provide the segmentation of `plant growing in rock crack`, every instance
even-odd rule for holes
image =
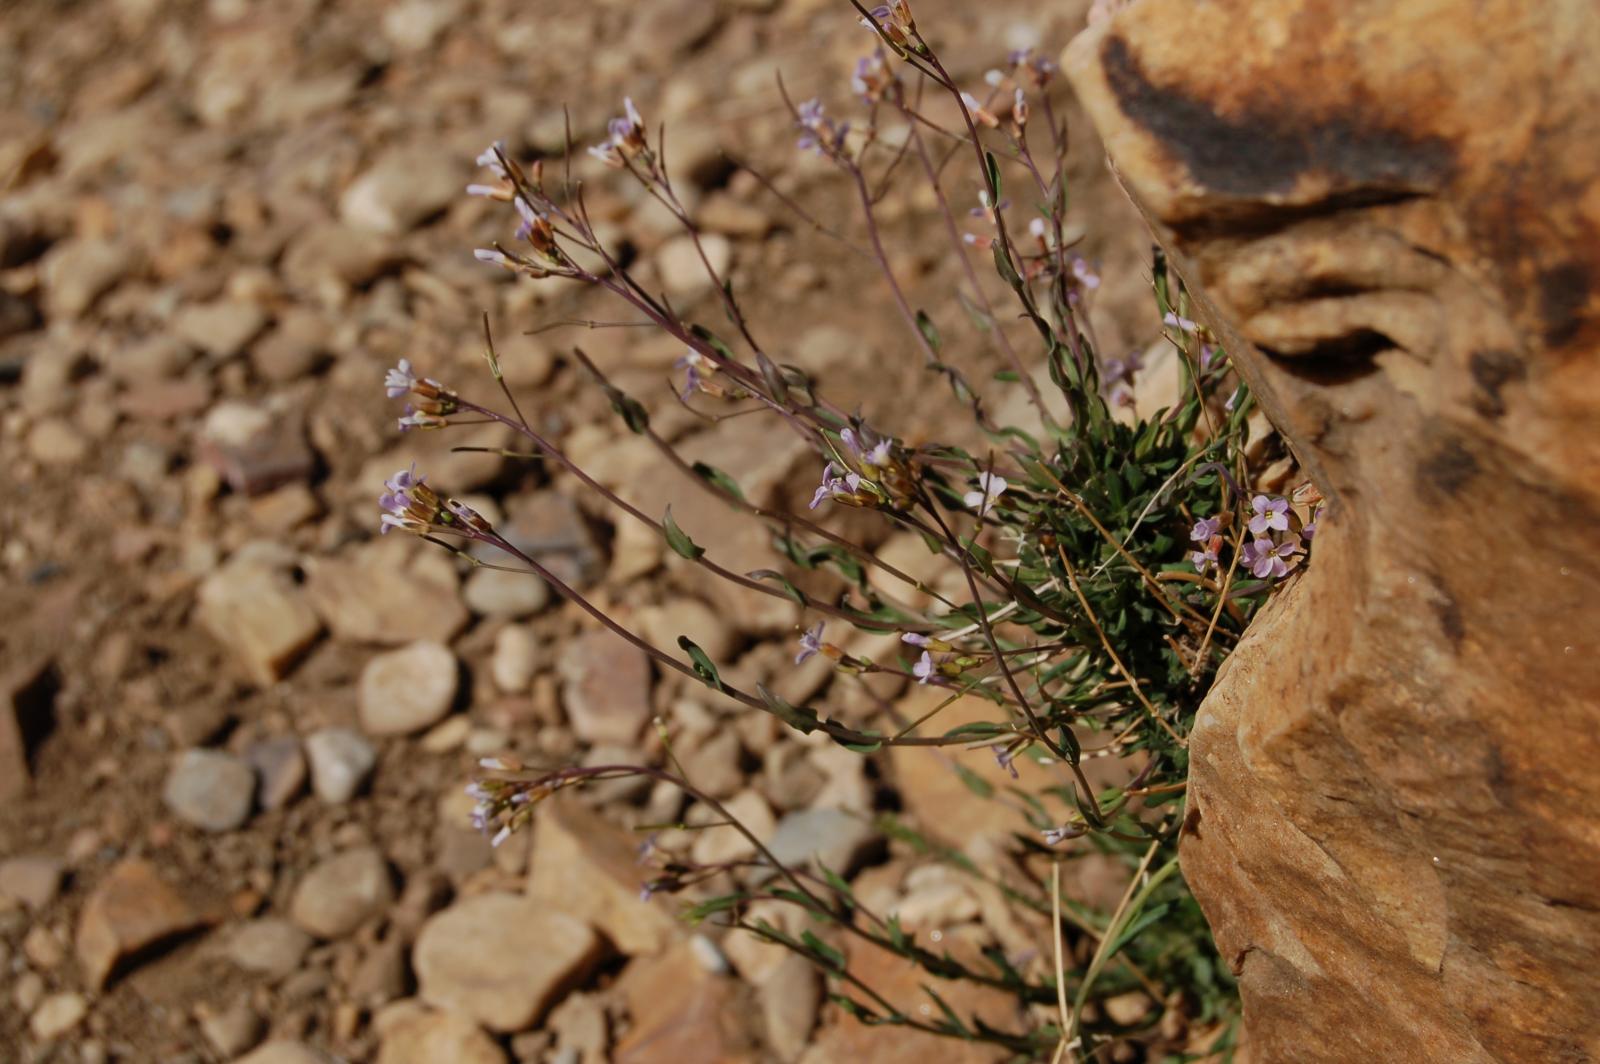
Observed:
[[[778,553],[797,568],[835,573],[837,594],[805,592],[777,570],[729,571],[664,514],[645,513],[603,484],[532,425],[505,381],[486,317],[483,347],[499,396],[478,398],[398,364],[384,382],[390,398],[407,398],[402,430],[496,421],[524,437],[535,457],[566,471],[693,564],[751,594],[792,598],[810,617],[797,639],[795,664],[824,655],[844,679],[894,672],[945,695],[920,719],[904,720],[886,703],[874,719],[849,723],[814,706],[791,704],[767,686],[736,687],[700,647],[680,637],[681,657],[633,633],[417,470],[397,472],[382,498],[382,529],[412,532],[457,551],[477,543],[496,549],[659,663],[803,734],[817,733],[864,756],[888,746],[986,748],[1014,780],[1023,764],[1046,785],[1001,787],[959,768],[976,801],[1004,800],[1017,809],[1014,861],[1000,877],[887,815],[879,827],[907,847],[989,884],[1055,930],[1030,958],[993,948],[958,957],[870,908],[835,869],[781,864],[755,833],[682,771],[663,723],[664,763],[533,767],[491,758],[472,787],[478,824],[498,842],[528,823],[542,798],[585,783],[638,775],[674,785],[711,811],[714,829],[743,833],[755,857],[711,864],[647,845],[643,892],[683,894],[691,921],[720,920],[808,957],[830,975],[834,1001],[866,1023],[899,1025],[1002,1046],[1020,1059],[1084,1059],[1117,1040],[1188,1060],[1160,1013],[1120,1020],[1101,1003],[1139,988],[1211,1037],[1205,1053],[1227,1055],[1232,1041],[1233,987],[1176,866],[1188,765],[1186,735],[1215,671],[1266,594],[1306,562],[1318,499],[1253,493],[1244,454],[1250,398],[1159,256],[1153,264],[1153,314],[1179,359],[1181,386],[1176,405],[1147,414],[1132,408],[1139,357],[1103,354],[1084,313],[1101,282],[1069,240],[1065,127],[1052,106],[1053,64],[1023,52],[969,93],[948,71],[902,1],[858,14],[876,41],[851,78],[857,118],[837,120],[822,101],[787,102],[802,151],[817,153],[841,172],[894,313],[930,372],[969,409],[986,448],[910,442],[840,406],[761,338],[671,182],[664,131],[652,131],[632,100],[588,154],[525,164],[497,143],[477,159],[489,177],[467,191],[507,204],[517,220],[513,238],[475,252],[480,260],[548,284],[559,278],[598,288],[683,345],[676,398],[707,420],[750,412],[778,419],[816,452],[820,479],[807,513],[754,506],[726,472],[685,458],[652,427],[647,407],[612,383],[579,347],[571,351],[629,429],[745,518],[770,527]],[[913,306],[887,254],[876,211],[892,176],[926,181],[967,284],[956,297],[1007,366],[994,379],[1026,390],[1042,429],[996,424],[929,313]],[[591,157],[628,175],[684,228],[732,329],[723,337],[650,291],[597,232],[573,169]],[[827,526],[830,507],[857,507],[917,536],[954,572],[959,593],[935,590]],[[1076,848],[1118,856],[1134,872],[1118,905],[1104,913],[1062,896],[1060,862]],[[882,947],[918,966],[937,1010],[908,1011],[885,997],[850,964],[853,949]],[[1019,1001],[1017,1023],[1004,1028],[958,1013],[936,991],[951,979],[1005,990]],[[868,658],[830,641],[830,630],[898,634],[900,653]],[[790,903],[809,920],[798,933],[751,913],[755,901]],[[944,728],[939,712],[961,697],[985,701],[988,720]],[[1086,769],[1105,757],[1126,760],[1134,774],[1123,786],[1096,786]],[[950,164],[968,168],[977,205],[960,211],[947,194]],[[916,609],[868,583],[869,568],[932,598]],[[988,259],[1013,303],[1004,310],[987,296],[974,260]],[[1041,359],[1066,411],[1058,418],[1026,365]],[[1028,324],[1025,345],[1001,326],[1015,314]],[[929,102],[941,96],[956,124],[941,124]],[[760,179],[817,229],[824,227]]]

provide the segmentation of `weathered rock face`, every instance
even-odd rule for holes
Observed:
[[[1137,0],[1077,39],[1065,64],[1120,173],[1263,404],[1330,502],[1312,563],[1253,626],[1204,705],[1195,731],[1184,868],[1242,982],[1251,1047],[1260,1061],[1574,1061],[1600,1058],[1600,653],[1600,155],[1600,68],[1585,59],[1600,48],[1600,9],[1589,0],[1414,0]]]

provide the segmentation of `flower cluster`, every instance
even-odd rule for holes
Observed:
[[[1008,61],[1021,77],[1030,83],[1033,88],[1042,89],[1052,80],[1057,70],[1056,64],[1050,60],[1035,54],[1032,49],[1017,49],[1008,54]]]
[[[474,255],[477,260],[536,277],[545,277],[554,273],[571,274],[571,264],[556,242],[555,229],[548,212],[535,206],[532,197],[539,196],[541,201],[542,165],[535,161],[531,175],[521,170],[506,154],[502,142],[497,142],[477,157],[477,163],[488,169],[495,180],[494,184],[470,184],[466,190],[468,194],[513,204],[520,220],[514,236],[530,245],[537,256],[536,260],[508,253],[496,243],[495,247],[474,249]]]
[[[880,46],[870,54],[857,60],[851,79],[851,90],[869,104],[881,101],[898,80],[897,75],[889,65],[884,51]]]
[[[827,158],[837,158],[843,155],[846,140],[849,130],[849,122],[836,123],[824,114],[824,106],[819,99],[814,98],[799,105],[796,109],[797,124],[802,131],[796,146],[802,151],[810,151]]]
[[[472,508],[452,498],[441,496],[425,483],[424,476],[417,474],[414,467],[397,472],[385,484],[385,490],[378,499],[381,513],[380,534],[395,528],[420,535],[438,532],[453,533],[474,538],[485,538],[493,533],[493,527]]]
[[[844,449],[825,464],[822,479],[809,506],[813,510],[827,499],[853,506],[872,507],[885,500],[897,508],[906,508],[914,495],[914,481],[911,469],[897,452],[892,440],[886,437],[876,437],[865,427],[842,429],[838,435]]]
[[[915,52],[923,50],[916,40],[916,27],[909,8],[908,0],[893,0],[889,4],[877,6],[869,12],[869,16],[859,19],[860,24],[873,29],[898,48]]]
[[[1238,563],[1259,580],[1276,580],[1285,577],[1302,562],[1305,551],[1304,544],[1315,532],[1315,520],[1301,526],[1287,499],[1258,493],[1251,499],[1251,514],[1246,525],[1251,538],[1240,547]],[[1198,520],[1191,530],[1190,539],[1200,547],[1190,552],[1190,560],[1201,574],[1221,568],[1220,555],[1224,540],[1222,530],[1231,515],[1223,514]]]
[[[639,158],[653,166],[653,158],[650,153],[642,117],[630,97],[624,99],[624,115],[611,119],[608,125],[608,136],[606,140],[588,149],[589,154],[612,168],[624,168],[632,159]]]
[[[401,432],[413,428],[440,428],[448,424],[448,417],[459,409],[458,394],[436,380],[416,376],[408,359],[401,358],[395,366],[387,371],[384,382],[386,395],[392,399],[410,395],[414,401],[408,402],[398,423]]]
[[[486,777],[474,781],[464,789],[476,803],[469,817],[472,827],[490,837],[491,846],[498,847],[516,831],[530,824],[534,805],[558,789],[558,784],[546,783],[532,786],[516,781],[493,777]],[[479,761],[479,768],[491,772],[513,772],[521,770],[519,764],[500,758],[484,758]]]

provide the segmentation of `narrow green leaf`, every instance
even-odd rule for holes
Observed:
[[[824,942],[812,932],[806,930],[801,937],[802,943],[814,952],[820,959],[824,960],[832,971],[841,972],[845,970],[845,959],[842,952]]]
[[[796,707],[774,693],[763,684],[757,683],[756,688],[767,710],[787,725],[804,734],[808,734],[816,730],[819,724],[817,714],[812,710]]]
[[[715,665],[702,649],[686,636],[678,636],[677,644],[689,655],[694,671],[707,685],[719,691],[726,691]]]
[[[994,788],[991,784],[965,765],[956,762],[954,768],[958,777],[968,790],[978,797],[984,799],[992,798],[994,794]]]
[[[993,246],[992,251],[995,264],[997,271],[1003,280],[1015,290],[1021,287],[1021,279],[1005,250],[1000,243],[996,242]]]
[[[749,578],[759,580],[770,580],[778,583],[788,597],[804,607],[808,602],[803,592],[779,572],[769,569],[761,569],[752,571],[746,574]]]
[[[746,501],[742,490],[734,479],[724,472],[704,462],[696,461],[691,465],[694,472],[715,487],[729,495],[741,501]]]
[[[666,510],[663,522],[663,533],[670,547],[679,555],[690,560],[697,560],[705,553],[675,522],[669,505]]]
[[[926,312],[919,309],[916,313],[916,321],[919,329],[931,349],[937,354],[941,349],[942,343],[939,331]]]

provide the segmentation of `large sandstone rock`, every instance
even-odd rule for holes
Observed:
[[[1588,0],[1415,0],[1138,0],[1074,41],[1065,64],[1119,171],[1267,411],[1330,502],[1310,568],[1268,607],[1227,664],[1195,727],[1183,866],[1242,985],[1249,1042],[1260,1061],[1553,1061],[1600,1057],[1600,831],[1600,664],[1593,650],[1600,619],[1600,200],[1594,144],[1600,143],[1600,9]]]

